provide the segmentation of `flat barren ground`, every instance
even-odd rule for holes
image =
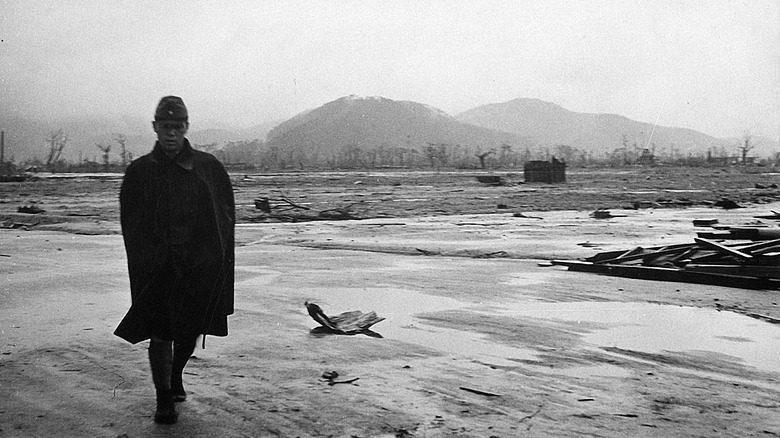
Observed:
[[[236,308],[228,338],[208,337],[184,372],[189,399],[179,405],[179,424],[164,427],[153,423],[154,393],[144,344],[130,345],[111,334],[131,302],[116,201],[122,175],[49,175],[19,183],[0,183],[0,436],[440,437],[593,436],[780,436],[780,326],[748,315],[780,318],[779,292],[609,277],[548,266],[549,259],[580,259],[604,251],[692,242],[698,230],[693,219],[716,219],[723,225],[778,224],[755,217],[780,210],[780,177],[768,170],[656,168],[618,170],[569,169],[566,185],[524,184],[522,174],[500,173],[502,186],[479,184],[476,172],[359,172],[232,174],[238,214]],[[364,335],[323,335],[304,307],[306,300],[319,304],[327,314],[372,310],[385,319]],[[597,208],[609,209],[617,218],[596,220],[589,214]],[[726,210],[715,205],[726,198],[745,208]],[[18,213],[20,206],[41,209],[39,214]],[[322,375],[335,371],[339,376],[329,381]]]

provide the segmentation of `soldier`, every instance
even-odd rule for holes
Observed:
[[[175,96],[165,96],[159,101],[152,124],[158,139],[151,152],[132,162],[126,170],[120,192],[120,219],[127,257],[132,301],[131,307],[116,329],[114,334],[134,344],[149,339],[149,360],[157,397],[156,422],[166,424],[176,423],[178,416],[174,403],[186,400],[181,374],[193,352],[199,335],[227,336],[227,316],[234,312],[234,243],[235,213],[232,186],[226,170],[213,155],[193,149],[185,136],[189,127],[187,109],[182,99]]]

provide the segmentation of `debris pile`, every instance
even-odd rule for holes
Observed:
[[[648,248],[637,247],[630,250],[603,252],[582,260],[553,260],[552,264],[567,267],[571,270],[597,273],[632,278],[663,281],[683,282],[752,289],[780,289],[780,229],[736,227],[736,228],[724,230],[717,236],[721,239],[740,239],[740,241],[726,244],[702,237],[695,238],[693,243],[671,245]],[[699,235],[708,235],[711,233],[699,233]]]
[[[262,215],[251,220],[254,221],[304,222],[311,221],[326,220],[330,221],[337,220],[359,220],[363,218],[355,214],[351,211],[352,207],[360,202],[347,205],[347,206],[314,212],[309,207],[298,204],[286,198],[281,198],[275,199],[264,197],[254,199],[254,204],[256,209],[261,211]]]
[[[608,219],[618,217],[625,217],[628,215],[616,214],[618,215],[612,214],[608,209],[600,208],[590,213],[589,217],[596,219]]]
[[[501,186],[506,184],[499,175],[479,175],[475,177],[479,182],[484,184],[496,186]]]
[[[17,212],[19,213],[34,214],[40,214],[45,212],[45,210],[33,204],[31,205],[27,205],[19,207],[18,206]]]
[[[333,386],[337,384],[355,384],[356,381],[360,379],[357,377],[345,380],[334,380],[339,377],[339,373],[335,371],[327,371],[322,374],[321,378],[324,382],[325,380],[329,386]]]

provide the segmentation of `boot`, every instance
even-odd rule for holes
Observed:
[[[178,412],[176,411],[172,393],[170,389],[165,390],[159,390],[156,392],[157,402],[157,406],[154,418],[154,421],[159,424],[173,424],[177,422],[178,416]]]
[[[173,347],[173,358],[171,380],[171,389],[174,402],[182,402],[186,400],[187,394],[183,386],[183,371],[188,361],[192,355],[196,346],[197,337],[178,337],[174,340]]]
[[[171,376],[173,359],[172,346],[172,342],[153,337],[150,342],[149,351],[149,358],[153,381],[156,389],[157,406],[154,419],[156,423],[165,424],[171,424],[176,423],[178,417],[173,400],[171,388]]]

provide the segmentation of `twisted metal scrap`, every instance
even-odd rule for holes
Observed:
[[[359,311],[353,311],[345,312],[335,316],[329,317],[325,314],[319,305],[306,301],[305,305],[310,316],[324,327],[335,333],[348,334],[355,334],[367,332],[371,326],[384,320],[386,318],[380,317],[373,311],[366,313]]]

